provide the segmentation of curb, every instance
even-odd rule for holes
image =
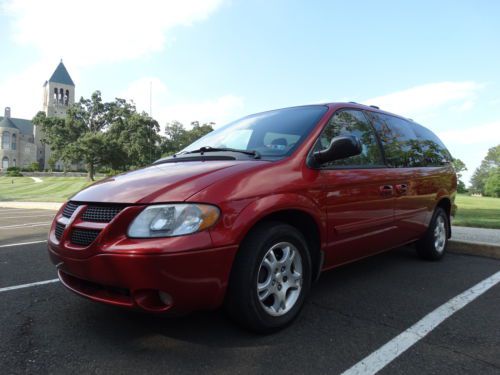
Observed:
[[[449,240],[447,248],[447,251],[454,253],[465,254],[477,256],[489,257],[491,258],[500,259],[500,244],[498,245],[489,243],[475,242],[453,240]]]
[[[59,210],[63,203],[53,202],[18,202],[12,201],[10,202],[0,202],[0,208],[9,208],[32,209],[38,209],[55,210]]]

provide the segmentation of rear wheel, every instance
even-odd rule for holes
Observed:
[[[417,252],[422,258],[430,260],[436,260],[440,259],[444,256],[448,240],[449,226],[449,221],[448,216],[444,210],[440,207],[437,207],[431,220],[431,222],[425,234],[417,243]]]
[[[235,260],[231,274],[226,301],[226,308],[232,318],[246,327],[258,332],[269,332],[282,328],[291,322],[298,314],[303,304],[311,283],[311,263],[306,241],[300,232],[292,226],[277,222],[268,222],[259,225],[251,231],[242,244]]]

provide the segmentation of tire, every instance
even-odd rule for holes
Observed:
[[[449,225],[449,219],[447,214],[441,207],[437,207],[434,213],[429,226],[425,234],[416,244],[417,252],[420,257],[427,260],[440,260],[445,254],[448,241]]]
[[[292,322],[300,312],[311,285],[311,262],[307,243],[303,236],[295,227],[279,222],[266,222],[257,225],[247,236],[241,245],[232,267],[225,304],[226,310],[232,319],[246,328],[259,333],[270,333],[283,328]]]

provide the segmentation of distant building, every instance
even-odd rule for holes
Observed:
[[[11,107],[5,107],[4,117],[0,117],[0,135],[1,139],[0,148],[0,171],[4,171],[9,167],[25,167],[30,166],[33,162],[38,162],[41,168],[48,169],[51,152],[50,147],[42,142],[43,136],[43,131],[32,124],[31,120],[11,117]],[[75,85],[62,61],[61,61],[50,78],[43,86],[43,111],[49,116],[64,117],[68,108],[75,102]],[[56,169],[63,169],[62,161],[56,161]]]

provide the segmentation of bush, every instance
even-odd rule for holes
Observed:
[[[32,172],[35,172],[40,171],[40,167],[39,163],[35,162],[31,163],[29,168],[30,168]]]
[[[20,168],[18,167],[10,167],[6,169],[8,170],[7,171],[6,176],[11,177],[20,177],[24,176],[20,173]]]

